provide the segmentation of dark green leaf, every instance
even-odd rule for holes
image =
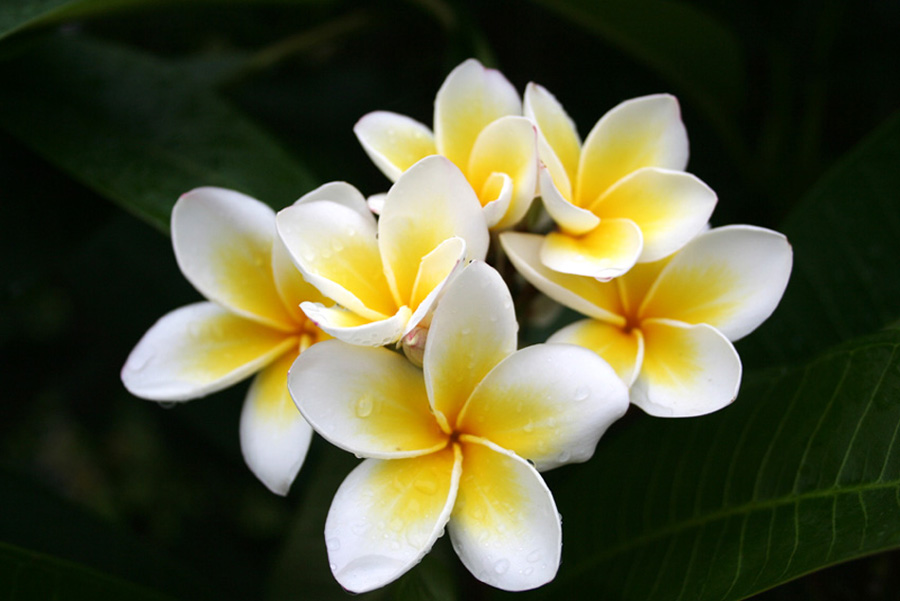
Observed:
[[[49,38],[11,62],[0,65],[0,79],[17,83],[0,90],[0,125],[42,155],[90,187],[164,230],[168,227],[170,209],[179,195],[197,186],[214,185],[237,189],[279,208],[295,200],[314,185],[310,175],[270,137],[213,92],[193,83],[178,70],[135,51],[82,38],[61,36]]]
[[[173,598],[104,574],[83,566],[0,542],[0,595],[4,599],[19,601],[44,601],[50,599],[61,601],[94,601],[98,599],[127,599],[137,601],[159,601]]]
[[[686,420],[663,420],[641,416],[625,430],[602,442],[590,463],[547,475],[564,519],[563,565],[555,582],[541,590],[542,597],[571,598],[579,590],[590,590],[595,598],[662,601],[681,599],[727,601],[741,599],[825,566],[900,545],[900,357],[900,330],[894,329],[850,342],[817,358],[805,367],[753,379],[733,406],[708,417]]]
[[[125,9],[159,6],[183,6],[189,0],[4,0],[0,6],[0,40],[10,35],[29,28],[37,27],[72,19],[104,15]],[[230,0],[190,0],[196,3],[265,3],[289,3],[293,0]],[[328,0],[319,0],[320,3]],[[307,0],[308,4],[313,0]]]
[[[211,598],[203,583],[162,552],[127,534],[114,529],[109,525],[18,475],[4,470],[0,470],[0,556],[0,589],[10,596],[0,594],[0,598],[27,599],[109,598],[109,594],[90,597],[89,592],[120,592],[119,598],[133,598],[124,594],[133,590],[135,599],[161,598],[163,594],[183,596],[199,599]],[[159,592],[152,592],[143,586],[152,587]],[[42,595],[32,590],[54,593]]]
[[[790,215],[781,228],[794,246],[795,267],[783,301],[771,319],[741,349],[742,356],[756,364],[784,362],[805,358],[838,342],[876,330],[900,318],[900,270],[896,267],[900,253],[900,168],[900,114],[897,114],[865,140],[818,183]]]
[[[740,47],[731,31],[698,9],[686,3],[662,0],[536,0],[542,4],[566,16],[577,26],[585,28],[652,68],[683,93],[689,96],[705,110],[709,118],[721,128],[730,128],[725,115],[736,113],[745,98],[744,65]]]

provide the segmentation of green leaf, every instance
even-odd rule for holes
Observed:
[[[20,601],[43,601],[49,599],[65,601],[108,599],[127,599],[137,601],[160,601],[174,598],[101,573],[81,565],[0,542],[0,598]]]
[[[781,228],[794,247],[795,267],[783,301],[772,317],[740,350],[745,360],[757,364],[783,363],[807,358],[836,343],[873,331],[900,319],[900,271],[896,268],[900,253],[900,169],[900,116],[899,112],[869,136],[818,182],[786,220]]]
[[[900,330],[893,329],[847,343],[800,368],[753,378],[734,405],[708,417],[685,420],[654,419],[641,415],[623,432],[613,432],[589,463],[547,474],[564,520],[563,564],[558,579],[537,593],[542,597],[571,598],[579,590],[590,590],[595,598],[663,601],[681,599],[727,601],[741,599],[827,565],[900,546],[900,402]]]
[[[215,93],[194,83],[180,70],[135,51],[81,37],[53,36],[37,44],[28,52],[0,66],[0,79],[15,83],[0,90],[0,125],[27,145],[89,187],[164,230],[168,228],[169,214],[177,196],[197,186],[213,185],[237,189],[281,209],[314,186],[313,178],[268,135]]]
[[[0,7],[0,40],[13,34],[27,29],[44,26],[73,19],[104,15],[127,9],[152,7],[183,6],[190,1],[194,3],[218,4],[235,3],[252,3],[285,4],[296,0],[4,0]],[[306,4],[325,2],[329,0],[306,0]]]
[[[0,598],[29,599],[109,598],[109,595],[90,597],[89,591],[121,592],[120,598],[133,598],[123,593],[134,590],[135,598],[148,599],[171,595],[202,599],[213,597],[206,583],[163,552],[124,532],[117,531],[108,524],[53,494],[20,475],[0,469],[0,530]],[[58,596],[28,591],[49,591]]]
[[[576,26],[587,29],[654,70],[701,106],[709,118],[722,129],[732,128],[726,116],[739,110],[745,97],[745,77],[743,57],[739,44],[731,31],[700,10],[686,3],[662,0],[537,0],[541,4],[565,16]]]

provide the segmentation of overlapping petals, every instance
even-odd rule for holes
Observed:
[[[286,494],[305,458],[312,431],[291,401],[285,384],[288,367],[302,350],[327,336],[298,311],[300,301],[319,301],[323,297],[301,277],[275,235],[275,214],[267,205],[237,192],[216,188],[199,188],[180,197],[172,212],[172,240],[178,264],[187,279],[209,300],[182,307],[162,317],[142,338],[131,353],[120,375],[127,389],[138,397],[160,401],[185,401],[210,394],[257,373],[245,401],[240,424],[241,447],[248,466],[267,487],[280,494]]]
[[[524,114],[536,123],[539,129],[540,191],[545,207],[560,229],[544,238],[539,256],[546,266],[556,271],[608,280],[627,272],[635,263],[656,261],[676,251],[703,229],[717,202],[715,193],[696,177],[684,172],[688,156],[688,144],[677,101],[669,95],[652,95],[623,102],[600,119],[582,145],[575,126],[555,97],[542,87],[532,83],[525,90]]]
[[[379,221],[366,209],[363,197],[347,184],[314,191],[277,215],[278,232],[293,260],[307,280],[334,303],[304,302],[301,309],[324,331],[349,343],[370,346],[380,346],[398,341],[426,318],[451,275],[469,260],[485,258],[489,237],[477,198],[462,173],[444,157],[434,156],[423,159],[404,172],[388,193]]]
[[[696,237],[677,253],[657,262],[642,264],[611,282],[557,272],[547,267],[541,260],[542,237],[533,234],[505,233],[500,236],[503,247],[518,271],[532,284],[557,301],[590,317],[565,327],[550,338],[548,342],[564,342],[590,348],[609,362],[622,379],[631,386],[631,401],[653,416],[694,416],[718,410],[736,397],[741,377],[741,362],[731,342],[753,331],[774,311],[787,285],[792,265],[792,251],[783,234],[751,226],[730,226],[710,230]]]
[[[425,125],[402,115],[383,111],[373,112],[363,117],[353,129],[365,151],[379,169],[394,182],[418,160],[438,153],[448,158],[463,172],[478,196],[488,226],[493,229],[509,228],[523,217],[535,195],[538,169],[537,136],[534,124],[522,116],[522,103],[514,88],[499,71],[484,68],[477,60],[471,59],[462,63],[449,74],[436,96],[434,114],[434,133]]]
[[[589,458],[604,430],[627,409],[627,390],[613,370],[593,353],[572,345],[539,345],[516,352],[516,322],[509,293],[498,273],[477,261],[466,268],[448,285],[430,323],[422,371],[392,351],[354,346],[336,340],[320,344],[299,356],[289,374],[289,389],[300,411],[326,439],[366,459],[340,486],[329,513],[324,534],[335,578],[351,592],[365,592],[394,580],[419,562],[447,526],[455,549],[468,569],[482,581],[505,590],[526,590],[552,580],[560,562],[561,526],[553,499],[538,471]]]

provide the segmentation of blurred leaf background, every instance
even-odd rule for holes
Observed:
[[[634,411],[610,430],[591,462],[547,474],[564,519],[564,560],[555,583],[524,596],[544,598],[564,593],[611,599],[895,599],[900,584],[900,415],[900,133],[900,4],[880,1],[684,2],[657,0],[466,1],[460,0],[182,0],[5,0],[0,8],[0,349],[5,401],[0,406],[0,599],[339,599],[347,596],[329,574],[321,530],[332,493],[356,460],[317,440],[289,496],[276,498],[254,479],[242,462],[236,433],[243,387],[170,409],[129,396],[117,375],[131,348],[157,317],[198,297],[178,272],[167,236],[169,210],[179,194],[202,184],[232,187],[281,208],[322,182],[345,179],[371,195],[388,184],[361,151],[351,131],[357,119],[373,109],[393,110],[430,124],[434,94],[450,69],[471,55],[501,70],[520,89],[533,80],[555,93],[585,135],[601,115],[623,99],[663,91],[678,95],[691,140],[690,169],[720,195],[713,225],[748,223],[784,230],[795,247],[795,272],[782,305],[768,323],[739,344],[746,376],[739,401],[717,415],[691,420],[657,420]],[[442,600],[505,597],[471,579],[443,538],[422,564],[395,584],[363,598]],[[524,327],[523,342],[540,342],[548,329]]]

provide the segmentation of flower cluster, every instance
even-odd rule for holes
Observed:
[[[480,580],[504,590],[527,590],[551,581],[560,565],[561,525],[555,502],[540,473],[565,464],[590,460],[601,434],[633,404],[652,416],[697,416],[721,409],[737,397],[742,364],[731,342],[753,331],[774,311],[786,287],[792,264],[791,248],[782,234],[750,225],[708,228],[717,197],[703,181],[685,171],[689,146],[676,99],[656,94],[623,102],[600,119],[582,143],[571,119],[550,91],[529,83],[522,99],[502,74],[469,59],[451,72],[436,96],[433,129],[404,116],[381,111],[364,116],[353,129],[366,153],[393,183],[388,192],[367,198],[346,182],[333,182],[317,188],[277,214],[262,203],[227,189],[201,188],[180,197],[172,213],[172,238],[180,270],[208,300],[172,311],[149,330],[127,360],[121,378],[134,395],[161,401],[184,401],[217,391],[257,371],[241,416],[241,443],[248,466],[274,492],[286,494],[304,459],[313,432],[363,459],[338,489],[324,528],[334,578],[349,591],[364,592],[391,582],[417,564],[446,529],[461,562]],[[540,344],[518,349],[518,321],[506,281],[485,261],[492,239],[526,281],[552,299],[584,315]],[[532,232],[520,223],[537,196],[554,225]]]

